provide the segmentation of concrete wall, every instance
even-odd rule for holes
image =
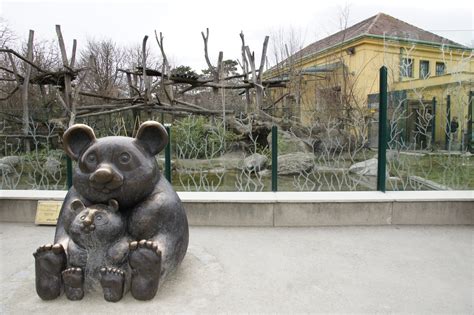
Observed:
[[[375,192],[285,192],[271,193],[187,192],[178,192],[187,212],[190,225],[201,226],[273,226],[284,227],[364,225],[404,225],[408,224],[419,225],[473,225],[474,199],[474,191],[419,191],[415,192],[389,192],[385,193]],[[0,222],[34,222],[37,200],[63,200],[66,191],[0,191]]]

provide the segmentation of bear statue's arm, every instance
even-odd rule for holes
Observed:
[[[89,204],[75,189],[74,187],[71,187],[67,194],[65,198],[58,218],[54,240],[54,244],[61,244],[67,252],[68,243],[70,238],[68,234],[69,227],[73,221],[77,214],[71,207],[72,200],[79,199],[85,204]]]
[[[162,273],[172,269],[183,259],[187,249],[189,235],[188,228],[188,224],[185,211],[178,196],[169,183],[162,175],[151,195],[132,209],[129,215],[129,221],[128,230],[131,237],[136,240],[151,240],[156,242],[162,254]]]

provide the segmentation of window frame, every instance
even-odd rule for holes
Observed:
[[[401,60],[401,64],[400,68],[401,72],[401,77],[404,78],[414,78],[414,67],[415,59],[413,58],[403,57]]]
[[[446,64],[443,62],[436,62],[435,67],[435,74],[436,76],[440,76],[446,74]],[[441,66],[441,64],[443,68],[442,72],[438,71],[438,66]]]
[[[428,60],[420,60],[419,63],[419,78],[422,79],[426,79],[430,77],[431,76],[430,69],[430,61]],[[423,73],[423,64],[426,64],[426,73]]]

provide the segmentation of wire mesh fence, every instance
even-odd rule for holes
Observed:
[[[416,34],[384,34],[381,49],[362,53],[361,62],[352,62],[359,50],[351,49],[351,54],[328,66],[313,66],[311,71],[322,71],[316,80],[303,71],[298,78],[300,83],[291,86],[296,92],[284,94],[283,105],[268,107],[267,115],[274,120],[261,121],[248,112],[228,117],[223,110],[222,115],[173,117],[147,111],[142,116],[124,112],[77,121],[91,126],[98,136],[132,136],[140,121],[150,119],[170,123],[171,181],[177,191],[377,191],[378,166],[382,158],[376,154],[379,140],[379,108],[378,69],[383,65],[388,69],[387,120],[387,145],[385,182],[387,190],[441,190],[474,189],[474,172],[472,122],[474,65],[472,49],[452,42],[433,44],[426,39],[416,38]],[[28,136],[13,132],[6,117],[1,123],[0,148],[0,189],[67,189],[66,157],[61,148],[61,135],[64,129],[53,120],[31,121]],[[161,169],[165,170],[165,154],[161,153],[156,157]],[[272,125],[278,125],[277,137],[272,137]],[[232,104],[223,100],[224,107],[232,108]],[[335,85],[328,88],[328,82]]]

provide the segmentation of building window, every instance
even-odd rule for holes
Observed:
[[[441,62],[437,62],[436,65],[436,76],[439,76],[445,74],[445,63]]]
[[[413,59],[409,58],[402,58],[401,67],[401,76],[403,77],[407,77],[412,78],[413,76]]]
[[[419,77],[420,79],[424,79],[428,78],[430,74],[429,69],[429,61],[423,60],[420,61]]]

